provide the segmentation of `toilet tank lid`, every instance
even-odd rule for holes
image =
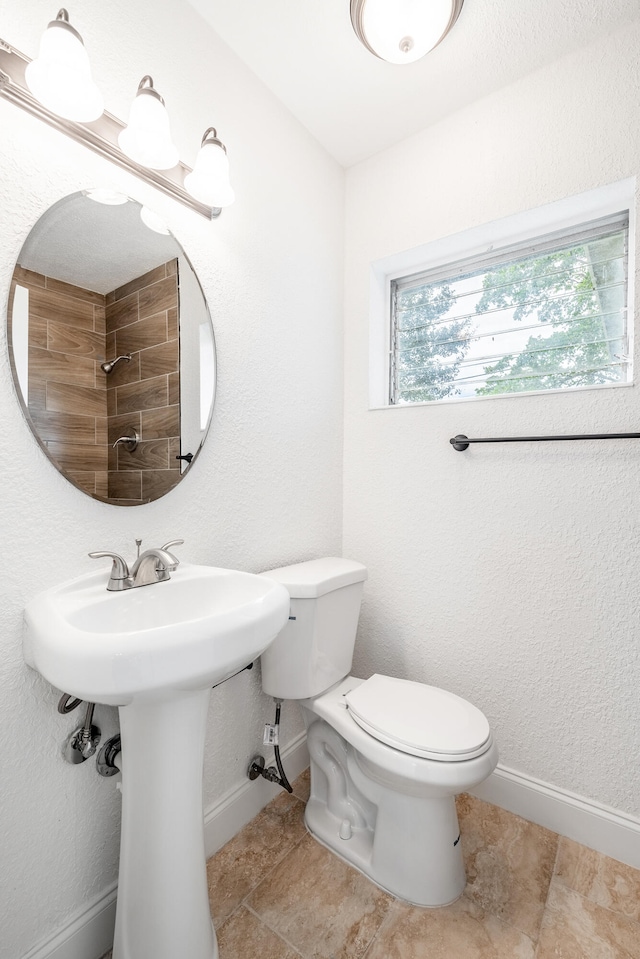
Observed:
[[[367,577],[367,568],[356,561],[337,557],[329,557],[304,562],[266,571],[262,575],[283,584],[292,598],[316,598],[339,588],[365,581]]]

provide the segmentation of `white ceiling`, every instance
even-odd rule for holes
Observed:
[[[106,294],[180,254],[181,248],[173,236],[156,233],[143,224],[140,217],[141,205],[132,200],[122,205],[111,206],[93,201],[80,192],[64,198],[47,210],[32,229],[18,257],[18,265],[90,291]]]
[[[187,0],[250,68],[343,166],[349,166],[403,139],[469,103],[509,83],[572,50],[587,44],[601,34],[609,33],[640,16],[640,0],[466,0],[453,32],[433,51],[415,64],[394,66],[376,59],[359,43],[350,25],[349,0]]]

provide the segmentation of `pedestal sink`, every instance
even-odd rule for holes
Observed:
[[[181,564],[169,581],[119,592],[106,592],[107,570],[86,575],[39,594],[25,608],[24,660],[54,686],[83,700],[119,706],[122,742],[123,798],[120,867],[113,959],[216,959],[218,952],[208,905],[203,828],[202,775],[206,719],[211,687],[241,669],[264,651],[287,621],[290,595],[282,585],[252,574],[211,567]]]

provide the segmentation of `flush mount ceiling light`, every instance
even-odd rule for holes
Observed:
[[[119,145],[125,154],[142,166],[158,170],[170,169],[178,163],[179,157],[178,151],[171,139],[169,119],[163,98],[154,88],[152,78],[146,74],[140,82],[136,96],[131,107],[128,126],[121,132],[118,138]]]
[[[425,55],[441,42],[455,24],[465,0],[351,0],[350,9],[352,25],[356,34],[365,47],[378,58],[394,64],[404,64],[414,62]]]
[[[235,196],[229,180],[229,163],[225,146],[218,138],[215,128],[211,127],[205,131],[202,139],[201,146],[194,166],[194,170],[185,177],[185,188],[196,200],[218,208],[222,208],[234,202]]]
[[[37,100],[58,116],[81,122],[87,122],[97,119],[104,112],[103,99],[92,79],[89,60],[81,36],[70,24],[68,12],[63,8],[58,13],[56,19],[50,22],[41,40],[38,58],[29,63],[25,72],[25,79],[29,89]]]

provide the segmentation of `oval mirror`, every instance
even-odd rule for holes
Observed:
[[[151,211],[125,196],[104,191],[88,191],[68,196],[49,209],[34,226],[20,253],[11,283],[8,310],[8,339],[14,381],[27,421],[48,458],[71,483],[94,498],[116,505],[133,506],[156,500],[173,488],[193,463],[203,443],[210,422],[215,392],[215,346],[211,319],[200,284],[182,248]]]

